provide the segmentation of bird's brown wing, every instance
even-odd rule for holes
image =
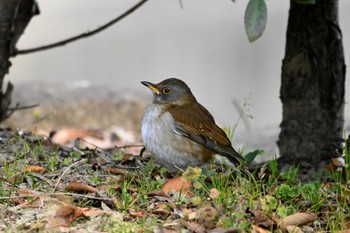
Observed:
[[[217,126],[212,115],[200,104],[196,103],[196,104],[187,105],[183,106],[174,105],[168,109],[175,121],[175,133],[179,134],[192,140],[202,145],[215,153],[220,154],[226,157],[237,166],[245,160],[239,153],[234,150],[229,139],[227,137],[225,133],[221,128]]]

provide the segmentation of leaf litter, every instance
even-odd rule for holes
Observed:
[[[324,183],[316,191],[313,186],[305,187],[280,178],[273,182],[267,181],[272,175],[264,171],[265,167],[260,168],[258,184],[235,175],[213,169],[206,174],[199,168],[190,168],[176,175],[171,174],[161,168],[148,156],[140,156],[139,138],[134,140],[133,144],[115,146],[115,142],[92,144],[85,136],[98,138],[94,143],[103,138],[103,134],[92,131],[82,131],[64,130],[71,133],[66,139],[60,136],[60,140],[53,141],[53,138],[39,136],[29,132],[2,130],[0,134],[1,151],[0,162],[1,188],[0,207],[0,231],[13,232],[142,232],[254,232],[308,232],[331,231],[333,227],[329,223],[337,212],[343,214],[338,232],[346,232],[350,225],[348,206],[349,200],[349,189],[336,186],[341,191],[328,192],[334,188],[334,184]],[[260,188],[255,194],[246,191],[255,189]],[[294,187],[305,188],[303,193]],[[323,197],[311,197],[317,193]],[[307,194],[308,189],[315,193]],[[108,147],[100,148],[107,143]],[[76,141],[76,136],[82,137]]]

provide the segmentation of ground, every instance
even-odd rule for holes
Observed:
[[[5,123],[12,128],[0,130],[0,232],[216,232],[346,232],[350,228],[349,211],[349,192],[350,170],[347,166],[349,159],[349,153],[344,149],[344,156],[323,165],[317,169],[311,169],[307,163],[298,167],[290,166],[283,171],[278,171],[276,160],[263,164],[249,166],[255,178],[247,178],[240,173],[223,166],[213,165],[206,169],[192,168],[172,174],[157,164],[147,152],[141,153],[142,147],[138,131],[140,118],[144,104],[143,98],[121,98],[105,91],[101,98],[96,98],[96,92],[89,90],[89,95],[84,97],[81,92],[75,92],[74,99],[65,93],[59,93],[60,100],[50,101],[53,92],[46,88],[48,94],[40,107],[29,113],[17,113]],[[261,152],[240,150],[244,156],[253,157]]]

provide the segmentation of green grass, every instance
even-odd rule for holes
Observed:
[[[106,193],[100,192],[105,196],[114,198],[117,203],[108,207],[116,213],[120,213],[122,217],[118,218],[104,216],[96,226],[100,230],[104,229],[109,232],[153,232],[154,227],[170,224],[172,228],[180,231],[186,228],[182,221],[199,224],[207,229],[221,227],[226,229],[235,228],[251,231],[256,220],[249,210],[257,210],[267,215],[274,215],[283,217],[299,212],[317,215],[317,220],[308,225],[315,230],[331,232],[346,229],[350,218],[349,213],[350,192],[348,184],[350,180],[349,153],[344,147],[343,155],[347,165],[343,173],[328,174],[332,180],[326,184],[319,181],[302,183],[297,177],[299,167],[292,166],[288,171],[278,172],[276,159],[271,161],[256,170],[256,180],[246,179],[241,174],[226,167],[211,166],[206,170],[195,168],[190,168],[179,174],[191,183],[191,195],[187,196],[183,193],[174,193],[167,199],[156,198],[150,193],[160,189],[169,176],[166,169],[157,167],[153,160],[146,161],[143,168],[126,172],[122,175],[103,173],[91,163],[73,164],[85,157],[75,151],[63,152],[53,147],[44,146],[44,141],[29,143],[19,136],[15,135],[7,142],[9,147],[16,142],[10,157],[2,161],[1,168],[0,197],[16,196],[19,186],[44,193],[49,193],[60,177],[62,185],[75,180],[96,187],[107,186]],[[101,208],[101,202],[87,197],[72,201],[74,205],[81,207],[92,207]],[[21,172],[27,164],[43,166],[47,171],[35,176],[32,172]],[[1,198],[0,205],[5,206],[15,206],[11,199]],[[164,213],[156,212],[158,203],[164,205]],[[247,154],[252,157],[263,153],[258,150]],[[92,151],[88,151],[93,158],[99,156]],[[132,216],[131,211],[142,213],[138,216]],[[102,163],[98,166],[115,166],[112,164]],[[195,211],[197,216],[191,215],[191,211]],[[88,221],[88,219],[80,219],[79,221]],[[47,183],[44,178],[52,181]],[[114,156],[119,152],[112,152]],[[177,224],[172,223],[177,220]]]

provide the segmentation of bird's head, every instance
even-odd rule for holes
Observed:
[[[187,84],[181,80],[179,79],[174,78],[170,78],[164,80],[157,84],[154,84],[150,82],[146,81],[142,81],[141,83],[147,87],[153,92],[154,96],[153,102],[157,104],[176,104],[181,105],[186,103],[190,103],[196,100]]]

